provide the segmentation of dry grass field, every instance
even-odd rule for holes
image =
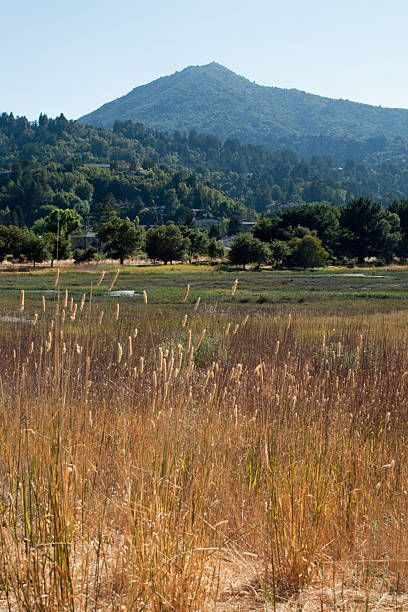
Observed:
[[[180,289],[173,303],[159,307],[150,303],[149,291],[138,300],[97,300],[90,289],[82,297],[71,293],[62,276],[55,278],[55,293],[27,301],[26,294],[9,298],[0,323],[0,609],[49,611],[62,610],[194,611],[273,610],[408,610],[408,314],[403,310],[343,314],[312,308],[219,308]],[[108,290],[115,279],[108,273],[94,291]],[[240,288],[230,283],[225,290],[232,299],[239,299]]]

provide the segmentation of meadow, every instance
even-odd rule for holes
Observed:
[[[408,610],[408,400],[408,272],[401,268],[316,271],[312,273],[244,272],[207,266],[160,266],[102,270],[89,268],[0,273],[0,610],[147,610],[151,611],[248,610]],[[127,290],[135,291],[133,298],[115,294]]]

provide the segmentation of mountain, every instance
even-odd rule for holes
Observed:
[[[374,152],[384,150],[392,142],[408,139],[408,110],[377,107],[345,100],[336,100],[292,89],[284,89],[259,85],[214,62],[203,66],[193,66],[134,89],[126,95],[106,104],[81,118],[82,123],[111,128],[117,120],[131,120],[167,132],[195,130],[204,133],[212,133],[223,139],[237,138],[244,143],[259,144],[272,148],[291,147],[301,154],[332,154],[339,159],[353,156],[354,147],[362,145]]]

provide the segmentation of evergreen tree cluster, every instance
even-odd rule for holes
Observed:
[[[313,156],[302,159],[290,149],[272,151],[261,146],[240,143],[236,138],[223,141],[210,134],[200,134],[193,130],[188,133],[176,132],[172,134],[162,133],[130,121],[116,121],[112,130],[87,126],[75,121],[68,121],[63,115],[53,120],[42,114],[37,122],[29,122],[26,118],[4,113],[0,117],[0,168],[10,169],[15,162],[35,162],[47,167],[51,161],[66,167],[76,167],[86,164],[106,163],[116,172],[134,173],[134,177],[140,176],[142,170],[156,171],[160,169],[193,172],[200,181],[223,192],[226,196],[239,201],[249,209],[264,213],[283,206],[320,201],[341,205],[353,198],[362,195],[370,196],[385,204],[408,197],[408,150],[403,153],[397,145],[384,149],[372,142],[371,153],[364,156],[350,149],[344,152],[351,157],[340,163],[327,156]]]

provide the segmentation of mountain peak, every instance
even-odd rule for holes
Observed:
[[[215,61],[210,62],[210,63],[202,65],[198,65],[197,68],[205,71],[222,72],[229,73],[234,75],[237,76],[232,70],[219,63]]]
[[[213,61],[207,64],[197,65],[192,65],[185,68],[179,71],[174,74],[188,74],[210,76],[220,76],[231,77],[239,79],[243,78],[230,69],[215,61]]]
[[[199,70],[209,71],[213,70],[214,71],[220,71],[231,72],[234,74],[231,70],[219,63],[215,61],[206,64],[192,65],[191,65],[183,69],[182,72],[185,71],[192,70],[196,70],[201,71]]]
[[[387,109],[341,100],[335,100],[299,91],[257,85],[215,61],[203,65],[189,66],[173,74],[136,88],[126,95],[81,118],[82,123],[111,128],[116,120],[131,120],[159,130],[171,132],[195,130],[204,133],[212,133],[223,139],[238,138],[244,143],[259,144],[272,148],[291,146],[305,139],[313,140],[317,143],[323,139],[328,143],[335,139],[346,140],[366,140],[373,137],[408,138],[408,110]],[[318,149],[316,153],[327,152]]]

